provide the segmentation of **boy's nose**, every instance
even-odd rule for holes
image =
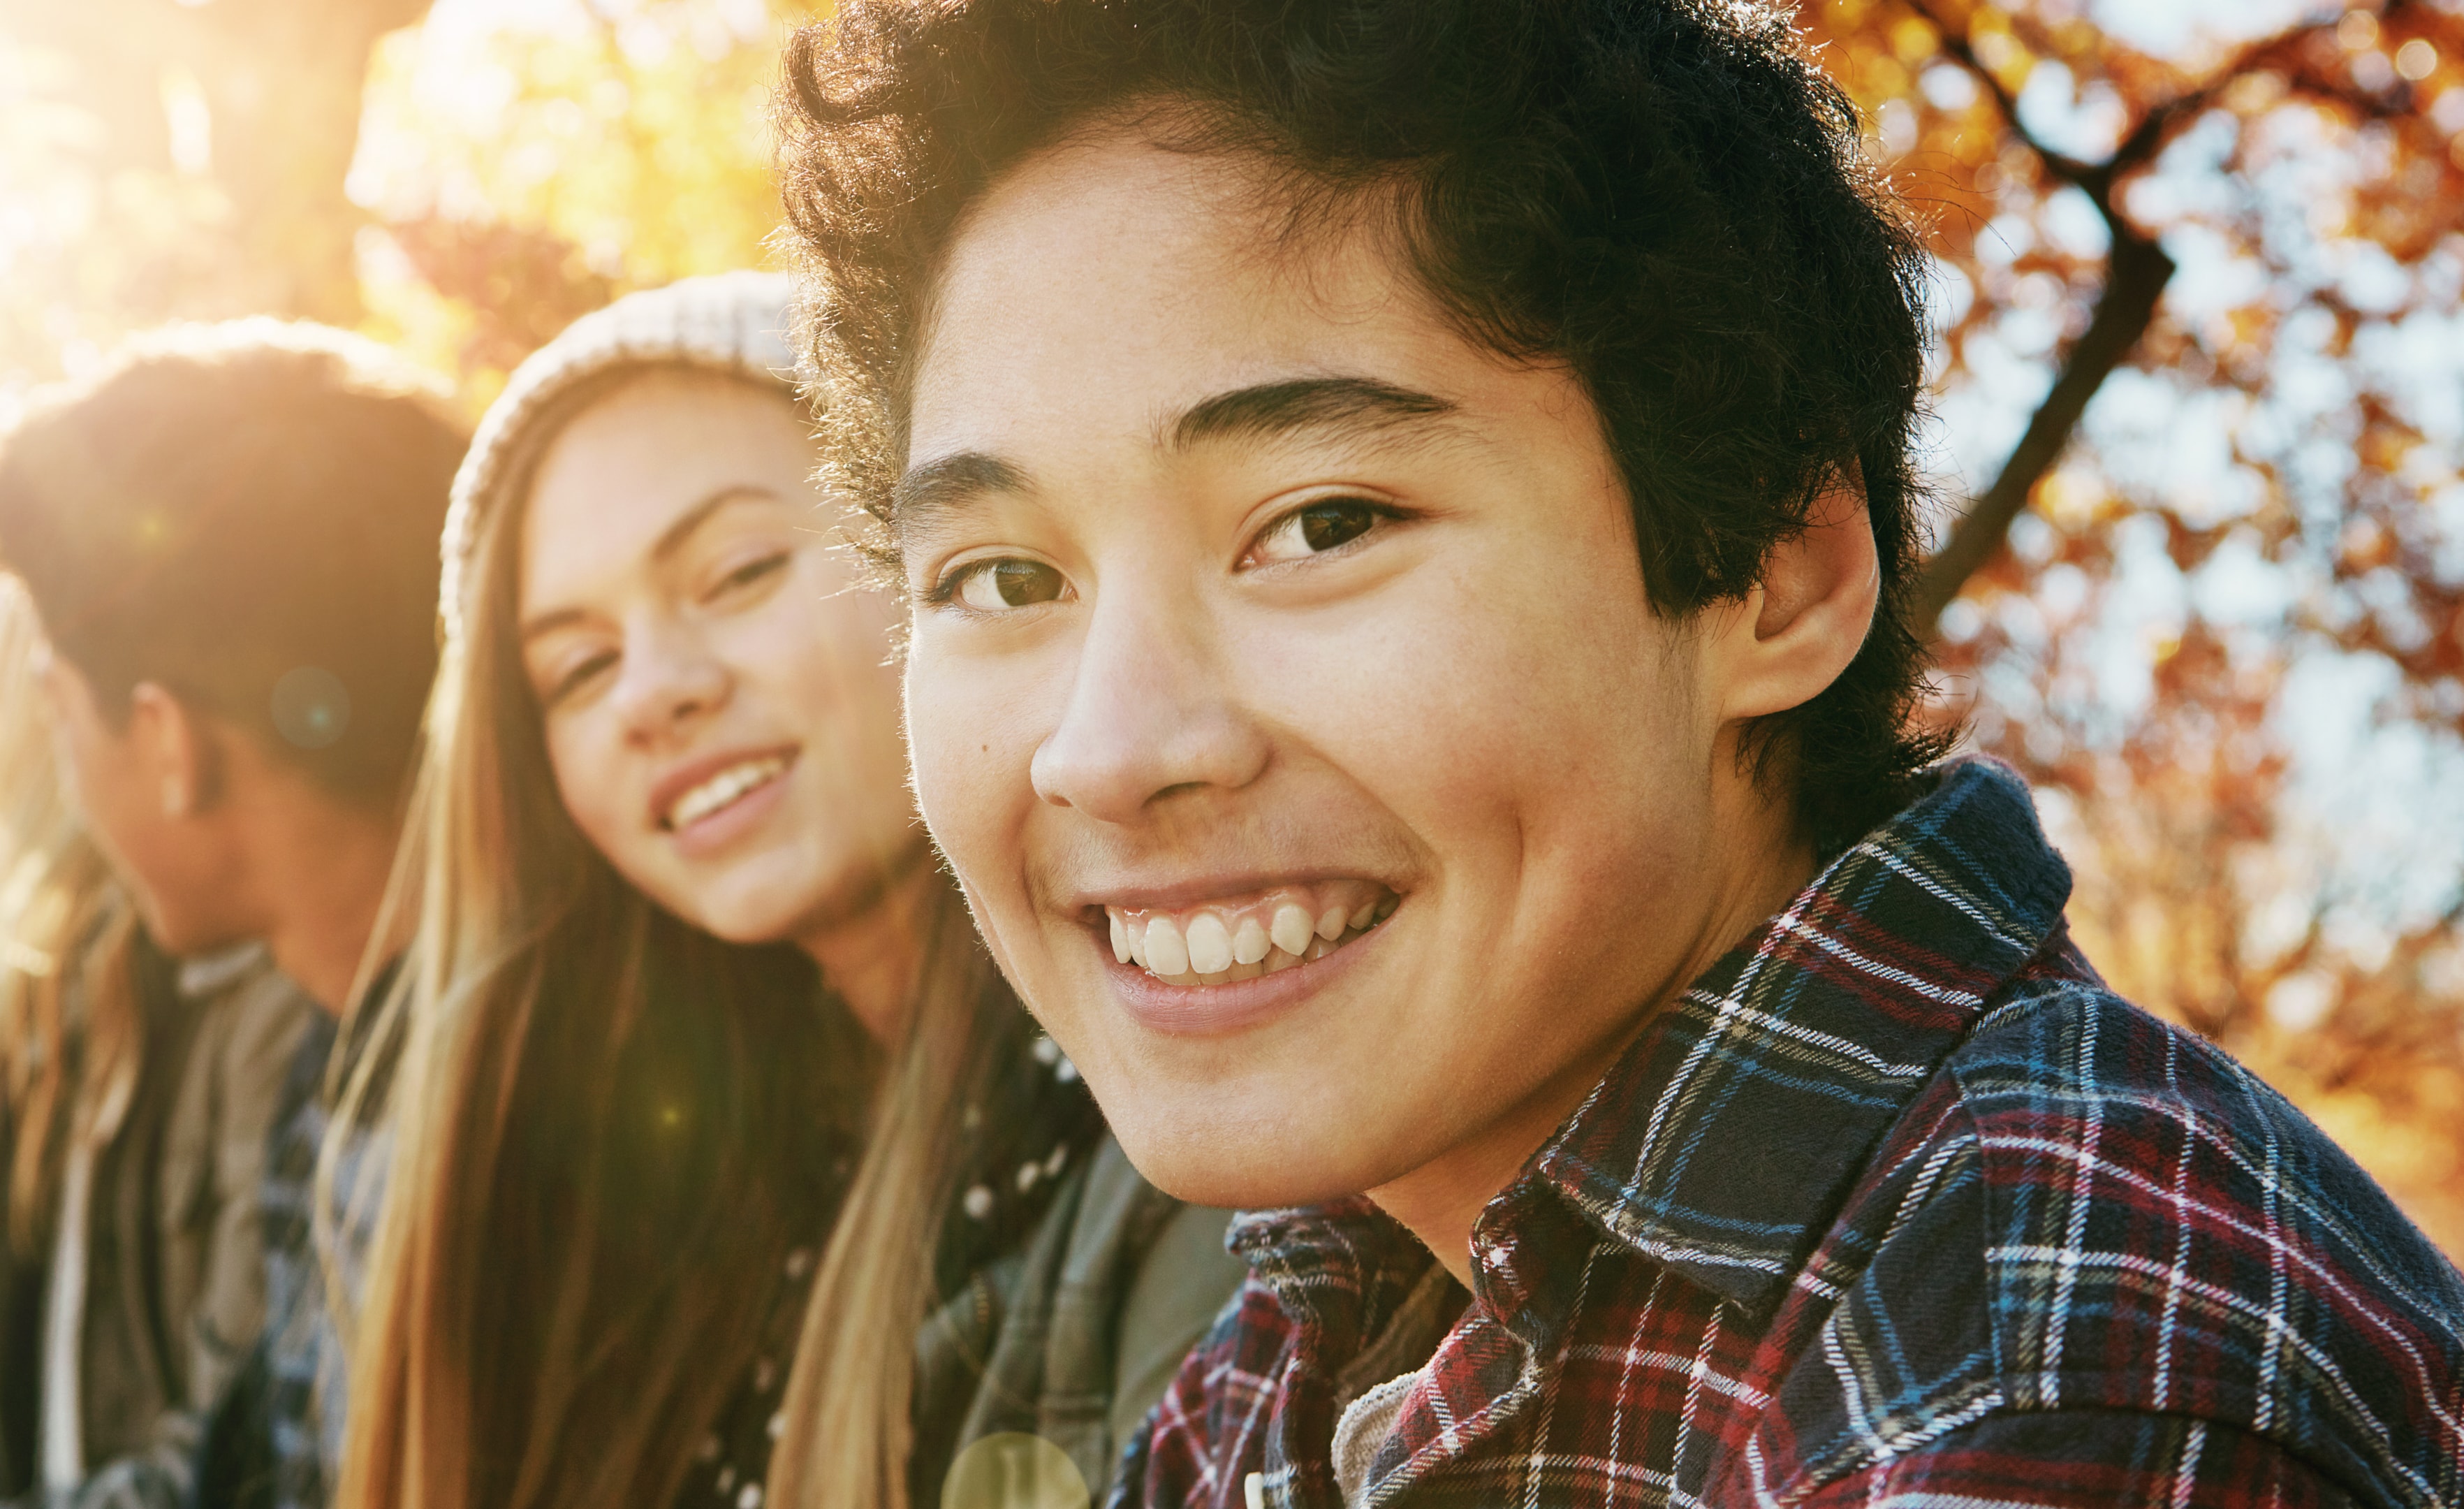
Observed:
[[[1097,606],[1090,618],[1062,718],[1032,757],[1031,775],[1039,798],[1113,824],[1138,821],[1157,799],[1184,789],[1238,788],[1256,779],[1267,762],[1270,743],[1240,700],[1232,668],[1199,610],[1158,611],[1120,598]]]

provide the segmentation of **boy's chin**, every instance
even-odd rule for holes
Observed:
[[[1130,1161],[1149,1182],[1163,1192],[1191,1205],[1230,1209],[1265,1209],[1316,1205],[1359,1194],[1375,1181],[1350,1165],[1327,1157],[1327,1137],[1298,1126],[1263,1134],[1253,1127],[1194,1121],[1184,1117],[1159,1117],[1153,1121],[1115,1116],[1111,1126]]]

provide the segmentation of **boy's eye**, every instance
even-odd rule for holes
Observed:
[[[1376,505],[1359,499],[1336,498],[1308,504],[1276,521],[1259,539],[1248,557],[1252,563],[1262,565],[1296,560],[1332,550],[1369,533],[1388,513]]]
[[[997,611],[1054,601],[1062,596],[1067,587],[1059,570],[1045,564],[1028,560],[1007,559],[979,564],[964,570],[952,593],[964,607],[980,611]]]

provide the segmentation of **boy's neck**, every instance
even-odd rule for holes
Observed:
[[[256,846],[254,884],[268,921],[263,935],[275,965],[329,1014],[339,1017],[347,1012],[387,888],[399,832],[390,821],[330,803],[319,803],[268,829]]]
[[[1735,830],[1758,840],[1735,846],[1741,861],[1732,868],[1684,960],[1617,1031],[1573,1058],[1506,1114],[1403,1176],[1367,1192],[1382,1210],[1414,1233],[1459,1282],[1472,1289],[1471,1234],[1483,1210],[1518,1177],[1529,1160],[1574,1111],[1648,1024],[1702,972],[1789,902],[1812,878],[1817,866],[1812,846],[1793,834],[1793,824],[1769,826],[1748,823]]]

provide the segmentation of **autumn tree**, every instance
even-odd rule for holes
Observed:
[[[357,183],[385,233],[368,294],[383,333],[406,341],[485,397],[514,364],[579,315],[622,292],[698,273],[771,262],[766,241],[781,221],[769,110],[784,34],[817,11],[811,0],[576,0],[550,23],[481,33],[426,28],[386,38],[376,57]]]
[[[353,240],[362,218],[345,196],[371,50],[379,35],[420,20],[429,0],[0,0],[0,27],[24,93],[49,97],[55,127],[47,139],[15,143],[20,158],[43,151],[88,187],[86,213],[56,247],[54,266],[11,269],[18,285],[56,297],[64,281],[94,302],[138,316],[264,309],[353,323],[361,315]]]
[[[1803,16],[1828,65],[1868,111],[1892,186],[1922,211],[1939,264],[1942,436],[1982,486],[1950,489],[1921,607],[1939,623],[1945,716],[1966,719],[1976,745],[2018,765],[2040,788],[2081,875],[2071,921],[2126,992],[2233,1048],[2355,1147],[2453,1250],[2464,1250],[2464,963],[2459,955],[2458,812],[2437,805],[2458,771],[2464,677],[2464,11],[2416,0],[2308,11],[2239,35],[2170,31],[2153,6],[2127,35],[2067,0],[1999,6],[1950,0],[1818,0]]]

